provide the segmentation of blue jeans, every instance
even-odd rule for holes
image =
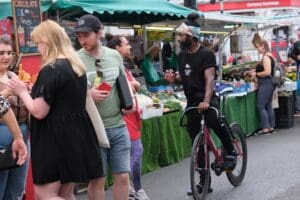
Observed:
[[[272,107],[272,101],[273,93],[276,87],[272,84],[272,82],[271,78],[259,78],[258,81],[258,85],[257,100],[256,105],[261,121],[261,128],[274,128],[275,126],[275,118],[274,111]]]
[[[141,142],[141,139],[139,139],[131,141],[131,163],[130,161],[131,167],[131,176],[133,184],[135,191],[142,189],[141,180],[141,169],[143,150],[143,146]]]
[[[110,169],[113,174],[118,173],[126,173],[130,172],[130,139],[127,127],[125,125],[121,125],[123,126],[112,128],[107,128],[105,129],[108,139],[110,143],[110,148],[100,148],[103,167],[103,172],[105,177],[107,174],[107,168],[109,164]]]
[[[7,200],[11,199],[16,200],[21,200],[23,195],[25,191],[25,185],[27,173],[28,169],[29,159],[27,159],[27,161],[20,167],[8,170],[6,170],[0,171],[0,200]],[[6,125],[2,124],[0,124],[0,146],[2,146],[6,147],[11,144],[13,138],[8,129]],[[18,125],[20,125],[21,131],[23,135],[24,141],[26,141],[26,143],[28,151],[28,156],[29,158],[30,153],[29,146],[28,134],[29,134],[27,125],[24,123],[22,123]]]

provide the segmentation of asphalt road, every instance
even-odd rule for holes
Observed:
[[[225,174],[217,177],[213,174],[212,181],[213,193],[208,195],[207,200],[300,200],[300,119],[295,119],[295,124],[293,128],[285,129],[276,129],[277,133],[268,136],[264,135],[247,137],[248,149],[248,165],[246,175],[243,184],[235,189],[228,181]],[[174,200],[193,199],[185,195],[189,185],[189,157],[179,163],[174,165],[169,166],[145,175],[142,177],[143,186],[151,200]],[[112,200],[110,188],[106,194],[106,200]],[[87,199],[86,194],[81,194],[76,197],[80,200]]]

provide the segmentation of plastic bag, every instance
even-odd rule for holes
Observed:
[[[156,70],[155,70],[151,61],[149,57],[147,55],[142,63],[141,67],[145,78],[146,82],[150,84],[158,81],[159,79],[160,81],[160,77]]]

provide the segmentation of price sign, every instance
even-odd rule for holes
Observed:
[[[41,4],[40,0],[12,0],[12,9],[14,21],[15,36],[16,40],[16,45],[17,53],[23,53],[24,55],[29,54],[34,54],[38,53],[37,49],[37,45],[32,42],[30,38],[30,35],[33,30],[36,26],[40,24],[41,20]]]

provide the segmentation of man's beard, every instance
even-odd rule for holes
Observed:
[[[191,45],[192,44],[191,39],[187,38],[186,39],[186,40],[180,43],[180,46],[181,50],[185,50],[189,48]]]

